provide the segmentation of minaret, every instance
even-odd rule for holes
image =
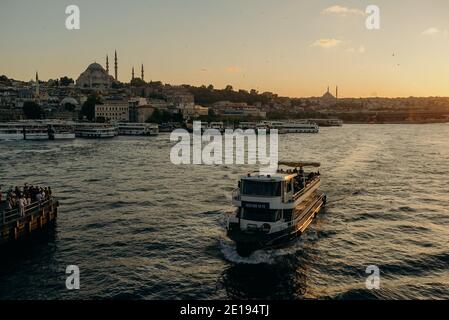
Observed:
[[[328,85],[327,89],[327,93],[330,93],[330,87]]]
[[[134,67],[132,67],[132,76],[131,80],[133,80],[135,78]]]
[[[336,99],[338,99],[338,86],[336,86]]]
[[[108,75],[109,73],[109,67],[108,54],[106,57],[106,71]]]
[[[144,82],[144,67],[142,63],[141,68],[141,78]]]
[[[40,90],[39,85],[39,81],[38,72],[36,72],[36,81],[35,94],[36,98],[39,98],[40,95],[39,88]]]
[[[118,81],[118,62],[117,55],[117,51],[115,51],[115,62],[114,66],[115,70],[115,80]]]

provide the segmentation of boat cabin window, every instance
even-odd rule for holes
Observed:
[[[286,181],[286,193],[290,193],[292,190],[292,180],[288,180],[290,181]]]
[[[261,196],[274,197],[281,196],[281,182],[266,182],[258,181],[244,180],[243,185],[242,194],[252,196]]]
[[[243,211],[243,219],[261,222],[275,222],[281,219],[282,219],[282,211],[280,210],[261,209],[255,208],[244,208]]]

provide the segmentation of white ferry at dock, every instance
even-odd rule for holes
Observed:
[[[61,122],[52,122],[48,123],[48,135],[50,140],[71,140],[76,138],[75,133],[75,125],[71,123]]]
[[[159,127],[157,124],[149,123],[118,123],[119,135],[140,136],[157,136],[159,133]]]
[[[219,130],[220,132],[224,132],[225,128],[225,127],[223,122],[210,122],[208,128],[211,129]]]
[[[253,251],[264,248],[275,247],[287,243],[301,235],[311,223],[315,217],[326,204],[326,195],[318,190],[321,183],[319,172],[304,172],[303,167],[319,167],[320,163],[310,162],[280,162],[279,166],[285,166],[290,169],[278,169],[277,174],[271,175],[249,174],[240,178],[237,189],[233,191],[232,202],[236,209],[235,213],[227,217],[226,229],[228,237],[235,242],[238,254],[242,256],[249,256]]]
[[[118,126],[114,124],[102,123],[78,123],[75,127],[75,133],[76,137],[81,138],[90,138],[95,139],[108,138],[112,138],[118,136],[119,131]]]
[[[23,124],[17,123],[0,123],[0,140],[22,140],[24,139],[23,130]]]
[[[277,123],[273,124],[272,128],[274,129],[278,129],[279,133],[287,134],[288,133],[319,133],[319,127],[316,123],[310,122],[279,122],[281,123]]]
[[[6,123],[0,123],[0,139],[3,140],[49,140],[48,129],[47,125],[41,122],[21,121],[20,122]]]
[[[28,124],[24,125],[23,136],[24,134],[24,140],[48,140],[49,138],[48,128],[46,124],[40,123],[30,123],[32,124]]]

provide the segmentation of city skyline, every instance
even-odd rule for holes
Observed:
[[[70,31],[65,28],[65,7],[69,4],[50,1],[35,3],[8,0],[0,3],[0,39],[4,45],[0,55],[0,73],[12,78],[25,81],[32,79],[38,70],[41,81],[68,75],[75,80],[90,63],[97,62],[106,68],[106,54],[112,62],[115,49],[119,55],[119,81],[130,82],[132,67],[145,66],[145,79],[173,84],[210,85],[220,89],[230,84],[236,89],[267,91],[291,97],[321,96],[329,84],[333,88],[339,85],[339,97],[368,97],[449,96],[449,65],[444,54],[449,48],[448,23],[444,13],[449,10],[449,2],[438,0],[425,2],[417,0],[411,1],[406,5],[384,1],[376,2],[381,11],[381,30],[366,30],[364,8],[371,3],[363,1],[324,1],[317,3],[306,1],[228,1],[224,3],[193,0],[187,5],[179,1],[135,1],[127,3],[100,1],[94,3],[76,1],[81,11],[81,29]]]

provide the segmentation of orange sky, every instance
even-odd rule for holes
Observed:
[[[76,79],[89,64],[95,61],[104,65],[107,52],[111,62],[115,48],[119,54],[119,81],[130,81],[132,65],[138,70],[141,63],[145,65],[146,80],[157,80],[173,84],[213,85],[220,89],[229,84],[236,88],[275,92],[281,95],[296,97],[322,95],[329,84],[333,89],[338,84],[341,97],[395,96],[449,96],[449,2],[444,0],[420,1],[376,1],[381,11],[381,30],[369,31],[365,26],[365,1],[352,1],[234,0],[220,1],[198,0],[183,1],[179,0],[133,0],[125,2],[100,0],[93,3],[86,0],[77,1],[81,11],[81,30],[68,31],[65,27],[65,2],[48,0],[36,2],[4,0],[0,3],[0,73],[16,79],[30,80],[38,69],[42,80],[67,75]]]

